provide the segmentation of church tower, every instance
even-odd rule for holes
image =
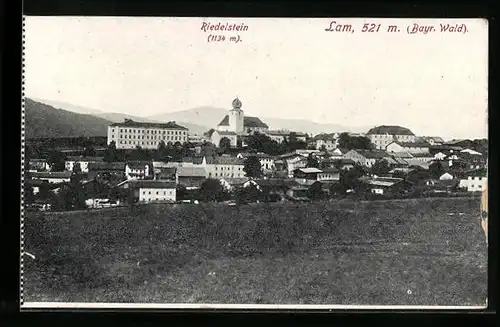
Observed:
[[[243,134],[244,130],[244,113],[242,109],[241,110],[242,105],[241,101],[237,98],[233,100],[232,104],[232,108],[229,113],[229,124],[231,131],[233,131],[240,135]]]

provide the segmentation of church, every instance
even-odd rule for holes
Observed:
[[[232,101],[232,108],[226,116],[220,122],[215,130],[212,130],[209,136],[211,140],[215,145],[219,146],[221,138],[227,138],[230,140],[231,146],[237,146],[238,138],[244,135],[248,135],[256,132],[263,133],[267,133],[269,126],[256,117],[245,116],[242,107],[242,102],[237,98]]]

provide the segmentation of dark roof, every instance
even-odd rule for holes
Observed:
[[[132,180],[127,183],[133,188],[168,188],[172,189],[172,188],[176,189],[176,183],[171,181],[159,180]]]
[[[44,178],[67,178],[71,177],[72,173],[73,172],[68,171],[65,171],[61,172],[33,172],[29,173],[31,177]]]
[[[463,172],[461,175],[467,177],[486,177],[487,175],[487,169],[485,168],[476,168],[478,169],[474,169]]]
[[[265,153],[255,153],[243,152],[239,154],[244,158],[252,157],[263,158],[271,158],[273,157]]]
[[[379,159],[387,157],[389,157],[389,156],[385,151],[379,150],[356,150],[358,149],[352,151],[355,151],[366,158],[371,159]]]
[[[130,169],[144,169],[146,165],[147,166],[152,164],[149,162],[128,162],[127,165],[128,165]]]
[[[177,168],[177,175],[180,177],[206,177],[206,172],[205,168],[201,167],[184,167],[182,166]]]
[[[66,160],[67,161],[73,161],[92,162],[99,162],[103,161],[103,157],[93,157],[75,156],[68,156]]]
[[[332,168],[324,168],[320,169],[323,171],[321,172],[328,173],[333,173],[338,172],[338,169],[334,167],[330,167]]]
[[[222,157],[224,156],[218,157],[213,157],[207,156],[206,159],[207,164],[227,165],[244,165],[244,161],[245,160],[234,157]]]
[[[440,137],[425,137],[425,139],[429,140],[433,140],[434,142],[443,143],[444,143],[444,140]]]
[[[94,163],[89,163],[88,167],[89,171],[96,170],[124,170],[125,168],[125,162],[113,162],[109,163],[105,162],[96,162]]]
[[[334,137],[336,133],[332,133],[328,134],[324,133],[322,133],[315,135],[311,140],[315,141],[318,140],[328,141],[328,140],[332,141],[335,140],[335,137]]]
[[[259,118],[255,117],[248,116],[244,116],[244,127],[255,127],[268,128],[268,125],[261,121]]]
[[[306,133],[290,131],[288,130],[270,130],[265,133],[269,135],[282,136],[288,136],[292,133],[294,133],[297,137],[301,137],[306,136]]]
[[[392,135],[414,135],[414,133],[412,132],[407,128],[395,125],[382,125],[373,128],[369,130],[366,134],[367,135],[371,135],[375,134],[379,135],[383,135],[387,134]]]
[[[351,159],[345,159],[341,158],[343,159],[333,159],[335,160],[339,160],[341,164],[350,164],[354,165],[355,163],[356,162]]]
[[[232,131],[220,131],[216,130],[218,131],[213,131],[216,132],[221,135],[237,135],[237,133]]]
[[[159,123],[137,122],[129,119],[125,119],[125,122],[119,123],[114,123],[109,126],[116,127],[137,127],[150,128],[154,128],[173,129],[188,130],[188,128],[179,125],[174,122],[176,121],[172,121],[165,123]]]
[[[227,114],[218,125],[219,126],[229,126],[229,117]]]
[[[395,141],[397,142],[392,142],[404,147],[429,147],[430,145],[429,143],[425,142],[405,142]]]

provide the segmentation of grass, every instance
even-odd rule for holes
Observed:
[[[377,305],[484,305],[487,291],[487,268],[486,245],[479,221],[479,199],[440,199],[358,202],[347,201],[301,204],[281,203],[249,205],[238,208],[219,205],[155,205],[140,207],[132,212],[127,208],[99,211],[67,213],[29,213],[25,220],[25,249],[36,256],[35,260],[25,257],[24,301],[199,303],[328,304]]]

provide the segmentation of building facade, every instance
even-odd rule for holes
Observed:
[[[395,141],[406,142],[415,142],[416,138],[413,132],[406,128],[399,126],[393,126],[383,125],[372,128],[368,131],[365,136],[369,138],[371,142],[375,145],[376,149],[385,150],[387,146],[391,143]]]
[[[74,170],[73,169],[75,164],[78,163],[80,166],[82,172],[86,173],[90,170],[89,169],[88,167],[90,163],[95,163],[104,161],[102,157],[85,157],[69,156],[65,162],[65,170],[70,171]]]
[[[108,128],[107,143],[115,142],[116,148],[119,149],[133,149],[139,147],[146,149],[157,149],[162,140],[165,144],[170,143],[174,144],[178,142],[183,143],[188,141],[188,129],[173,122],[163,123],[154,123],[136,122],[129,119],[125,119],[125,122],[111,124]]]
[[[242,102],[237,98],[232,101],[232,108],[229,112],[221,121],[218,125],[216,129],[221,132],[231,132],[235,133],[239,136],[253,133],[254,132],[258,132],[265,133],[268,129],[268,125],[264,123],[257,117],[245,116],[242,107]]]

